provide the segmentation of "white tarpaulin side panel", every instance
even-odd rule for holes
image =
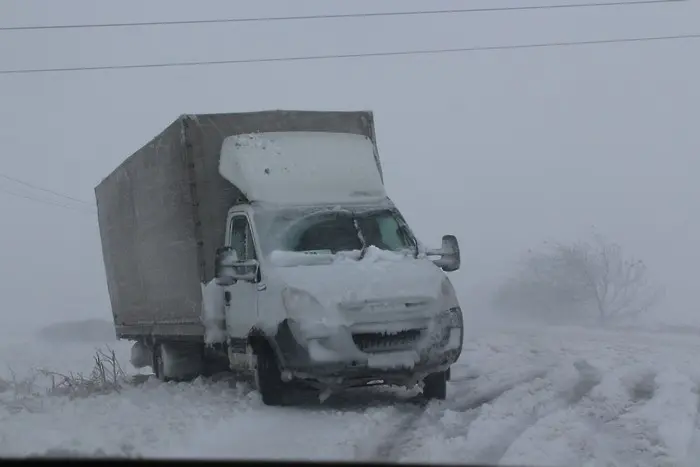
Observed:
[[[251,201],[256,201],[295,205],[322,203],[352,203],[385,199],[386,195],[375,157],[375,147],[370,139],[360,135],[344,133],[296,131],[292,132],[273,132],[228,136],[222,146],[219,169],[221,175],[235,185]]]

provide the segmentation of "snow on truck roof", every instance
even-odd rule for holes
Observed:
[[[370,202],[385,199],[386,195],[376,157],[375,146],[369,137],[355,134],[314,131],[291,131],[287,132],[268,132],[228,136],[223,142],[219,164],[219,173],[245,194],[248,200],[281,204],[298,205],[320,203],[343,203]]]

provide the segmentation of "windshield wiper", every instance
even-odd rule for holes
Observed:
[[[352,222],[356,232],[358,238],[362,246],[360,254],[358,261],[363,259],[365,255],[368,248],[365,238],[360,228],[359,223],[355,214],[353,211],[346,209],[335,209],[331,211],[337,216],[349,216]]]
[[[352,215],[352,221],[357,233],[357,234],[362,246],[360,254],[358,261],[363,259],[366,253],[368,246],[366,242],[365,238],[362,232],[357,219],[354,213]]]
[[[417,239],[413,236],[410,233],[407,226],[403,223],[399,223],[399,228],[401,232],[410,243],[412,243],[413,249],[413,254],[414,258],[418,258],[419,254],[419,248]]]

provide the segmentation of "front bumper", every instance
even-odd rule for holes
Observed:
[[[385,384],[413,386],[430,374],[447,370],[459,357],[459,349],[445,351],[433,359],[420,359],[410,367],[377,368],[365,361],[322,363],[315,363],[305,366],[298,366],[286,370],[295,378],[313,383],[319,383],[323,386],[348,387],[363,386],[375,382]],[[391,358],[391,354],[386,356]]]
[[[386,384],[413,386],[429,374],[447,370],[460,356],[463,343],[463,327],[461,310],[457,308],[449,310],[459,320],[438,321],[427,328],[413,329],[388,334],[363,332],[357,333],[350,329],[340,330],[337,336],[309,340],[302,345],[295,338],[288,322],[282,323],[275,339],[283,374],[289,379],[305,380],[313,385],[328,387],[346,387],[361,386],[377,381]]]

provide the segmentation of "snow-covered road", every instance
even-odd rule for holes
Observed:
[[[504,330],[484,330],[465,341],[465,350],[459,364],[454,368],[447,401],[421,405],[412,400],[413,392],[375,388],[357,390],[329,398],[325,403],[288,408],[266,408],[247,383],[236,383],[227,378],[166,385],[150,379],[115,393],[79,398],[46,395],[22,396],[0,383],[0,456],[54,454],[123,455],[157,457],[319,459],[328,460],[366,460],[585,466],[688,466],[700,463],[700,420],[698,402],[700,337],[542,327]],[[11,364],[18,380],[31,373],[31,368],[46,367],[62,372],[91,370],[94,344],[34,344],[28,353],[20,338],[0,345],[0,377],[10,379],[5,369]],[[123,362],[128,361],[129,343],[112,344]]]

